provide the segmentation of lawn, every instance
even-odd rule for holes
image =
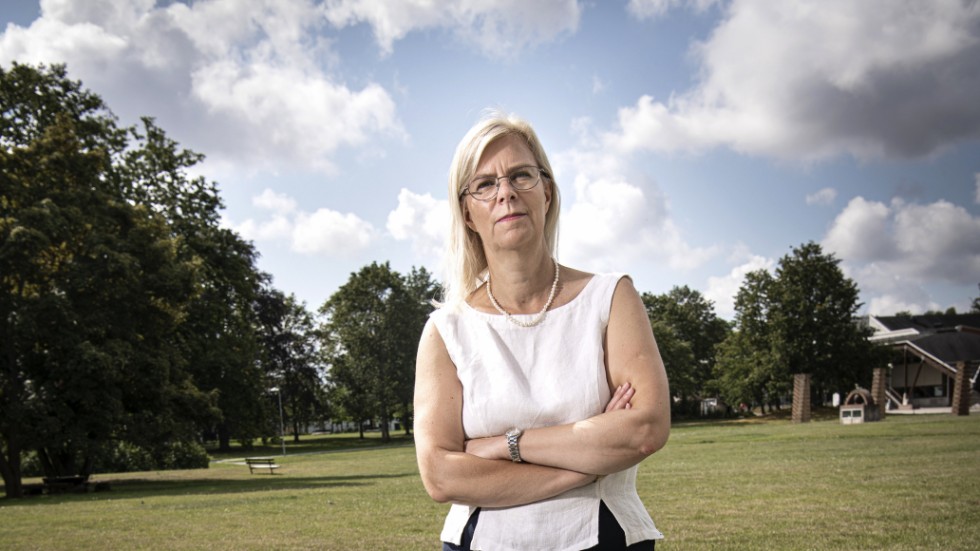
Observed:
[[[676,425],[666,448],[641,465],[638,490],[666,539],[657,546],[663,550],[712,549],[976,549],[980,538],[980,417],[931,416],[891,416],[879,423],[843,426],[831,420],[793,426],[789,421],[692,423]],[[111,482],[112,491],[0,501],[0,548],[11,549],[439,549],[438,534],[447,506],[431,502],[422,489],[410,441],[403,438],[383,448],[374,433],[366,442],[347,436],[315,438],[289,448],[278,475],[254,474],[225,454],[207,470],[97,475],[94,480]],[[278,447],[255,450],[248,455],[276,454]]]

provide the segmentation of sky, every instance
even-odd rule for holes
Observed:
[[[5,0],[0,6],[0,63],[66,63],[69,75],[103,98],[124,125],[149,115],[182,146],[207,155],[192,174],[216,181],[225,204],[222,223],[253,242],[276,288],[295,295],[314,311],[358,269],[377,260],[404,274],[419,265],[440,276],[448,222],[447,173],[457,142],[488,108],[518,114],[534,124],[555,170],[562,206],[558,259],[583,270],[629,272],[640,292],[661,293],[685,284],[712,300],[720,317],[733,318],[733,298],[747,272],[776,269],[779,259],[809,240],[822,245],[860,289],[861,315],[954,308],[966,312],[980,285],[980,2],[965,0],[689,0],[403,0],[84,0]]]

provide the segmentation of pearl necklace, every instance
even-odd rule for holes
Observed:
[[[548,300],[542,309],[534,318],[527,322],[517,319],[507,312],[499,305],[494,296],[491,289],[490,274],[489,269],[487,273],[486,284],[487,293],[491,303],[508,321],[518,326],[527,328],[535,326],[542,322],[546,316],[547,312],[554,300],[556,296],[559,280],[559,266],[556,260],[553,259],[555,270],[555,275]]]

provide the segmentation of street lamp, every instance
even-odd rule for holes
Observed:
[[[286,454],[285,442],[284,429],[284,422],[280,387],[273,387],[268,390],[271,392],[275,392],[278,398],[280,422],[280,435],[282,450],[282,455],[285,456]]]

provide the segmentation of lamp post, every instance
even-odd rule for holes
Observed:
[[[280,388],[278,387],[273,387],[268,390],[276,393],[278,398],[279,411],[280,421],[280,437],[282,449],[282,455],[285,456],[286,454],[285,442],[284,429],[284,421]]]

